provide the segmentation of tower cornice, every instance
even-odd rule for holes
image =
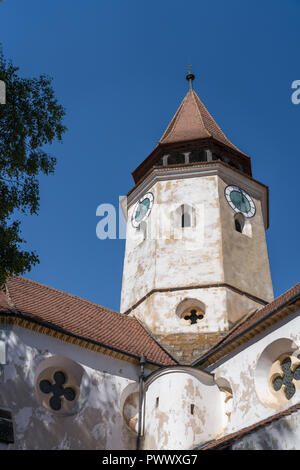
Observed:
[[[201,162],[163,166],[155,166],[150,169],[141,181],[137,184],[128,192],[126,201],[128,207],[137,202],[144,193],[150,190],[153,185],[160,181],[164,181],[174,179],[179,179],[210,176],[218,175],[230,184],[235,184],[242,187],[254,197],[261,200],[265,229],[269,227],[269,187],[241,171],[234,169],[227,163],[220,161],[211,161],[209,162]],[[122,207],[125,217],[127,211],[124,208],[125,200],[122,201]]]
[[[243,167],[243,172],[251,176],[252,176],[251,164],[251,160],[249,156],[241,152],[237,149],[231,148],[212,137],[196,139],[182,142],[159,143],[149,155],[132,173],[135,183],[138,183],[152,167],[157,165],[157,163],[162,156],[165,155],[176,152],[190,152],[205,148],[209,148],[213,151],[220,152],[224,155],[229,157],[234,162],[240,162]]]

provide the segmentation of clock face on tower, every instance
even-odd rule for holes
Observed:
[[[151,192],[147,193],[141,198],[139,200],[136,204],[133,212],[132,219],[132,223],[133,227],[137,228],[143,220],[145,220],[149,215],[153,206],[154,198],[153,194]]]
[[[253,200],[244,190],[239,187],[235,185],[230,185],[225,188],[225,196],[227,201],[233,210],[237,212],[241,212],[244,216],[250,218],[254,216],[256,212],[256,208]]]

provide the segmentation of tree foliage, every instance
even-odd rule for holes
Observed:
[[[55,157],[44,150],[45,146],[56,140],[61,141],[66,128],[63,124],[64,110],[55,97],[52,85],[52,79],[45,75],[35,78],[24,78],[19,75],[18,68],[4,58],[3,53],[0,49],[0,80],[4,81],[6,86],[6,104],[0,104],[0,285],[4,284],[8,276],[13,274],[18,275],[30,270],[33,265],[39,262],[37,253],[23,250],[22,245],[26,242],[21,238],[20,221],[16,219],[18,212],[37,214],[39,207],[39,173],[48,175],[54,172],[56,161]]]

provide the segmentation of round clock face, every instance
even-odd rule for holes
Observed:
[[[149,192],[144,195],[136,204],[133,212],[132,219],[132,223],[133,227],[137,228],[143,220],[145,220],[149,215],[153,206],[154,198],[153,194]]]
[[[225,188],[225,196],[227,201],[234,211],[241,212],[246,217],[250,218],[254,216],[256,211],[255,205],[252,199],[244,190],[239,187],[234,185],[230,185]]]

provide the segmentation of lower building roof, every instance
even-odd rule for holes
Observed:
[[[165,352],[136,319],[67,293],[30,280],[22,277],[12,277],[7,281],[6,292],[0,292],[0,321],[6,321],[11,322],[16,321],[23,326],[31,328],[34,324],[40,327],[39,331],[54,336],[54,330],[60,338],[66,340],[73,338],[72,342],[91,348],[91,344],[101,347],[101,351],[113,351],[117,354],[128,356],[138,361],[141,356],[146,356],[148,362],[162,366],[169,366],[177,363]]]
[[[237,325],[229,331],[227,335],[225,336],[208,351],[196,360],[192,365],[197,366],[205,367],[216,362],[219,359],[223,357],[247,341],[276,323],[286,316],[292,313],[300,307],[300,282],[290,289],[262,308],[258,309],[248,316]]]
[[[221,438],[207,443],[201,446],[201,450],[220,450],[225,449],[237,442],[241,440],[248,435],[260,430],[277,421],[282,418],[300,410],[300,404],[296,404],[289,408],[273,415],[267,418],[247,427],[243,428],[238,431],[234,433],[229,434]]]

